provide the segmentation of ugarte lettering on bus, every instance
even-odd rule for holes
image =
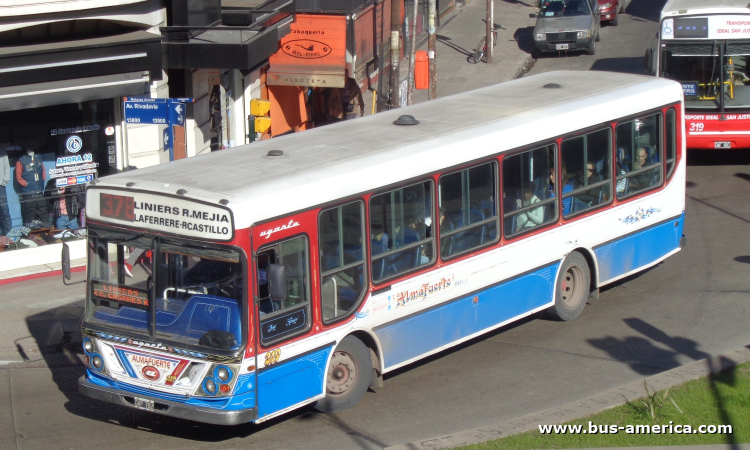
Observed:
[[[276,228],[261,231],[260,236],[265,236],[267,240],[273,233],[299,226],[300,224],[292,219],[287,223],[287,224],[275,227]]]

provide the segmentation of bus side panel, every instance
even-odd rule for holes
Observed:
[[[560,263],[554,263],[506,282],[415,315],[375,330],[382,344],[386,368],[399,364],[507,321],[550,303],[553,297],[555,278]]]
[[[237,382],[233,396],[228,409],[245,409],[255,407],[255,390],[253,384],[255,377],[255,373],[246,373],[239,376]]]
[[[260,371],[258,375],[258,418],[262,418],[268,415],[289,407],[321,394],[324,384],[326,373],[326,364],[333,347],[329,346],[304,355],[298,358],[285,361],[276,366],[271,366]]]
[[[614,241],[594,249],[598,260],[599,268],[600,284],[612,279],[652,263],[665,256],[679,247],[681,238],[683,234],[684,216],[684,211],[682,215],[645,229],[619,240]]]

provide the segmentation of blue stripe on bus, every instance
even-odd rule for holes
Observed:
[[[258,374],[258,394],[259,404],[258,417],[260,418],[299,403],[305,400],[321,394],[326,376],[326,365],[333,346],[328,346],[319,350],[265,369]]]
[[[598,259],[599,279],[602,283],[654,262],[678,248],[683,234],[684,220],[684,211],[681,216],[666,221],[597,248],[594,251]]]
[[[389,325],[383,327],[376,331],[382,345],[386,367],[390,367],[414,358],[540,307],[552,301],[556,274],[560,263],[557,262],[503,283]]]

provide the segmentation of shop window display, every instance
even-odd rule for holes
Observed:
[[[0,224],[0,251],[39,246],[85,236],[85,185],[93,179],[117,171],[116,146],[114,134],[116,100],[108,99],[22,110],[0,112],[0,186]]]

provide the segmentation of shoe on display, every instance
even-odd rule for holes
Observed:
[[[132,267],[130,264],[126,263],[125,263],[123,267],[124,267],[124,270],[127,277],[133,277],[132,271]]]
[[[74,237],[75,235],[71,230],[67,229],[64,230],[52,236],[55,238],[58,239],[63,239],[69,237]]]

